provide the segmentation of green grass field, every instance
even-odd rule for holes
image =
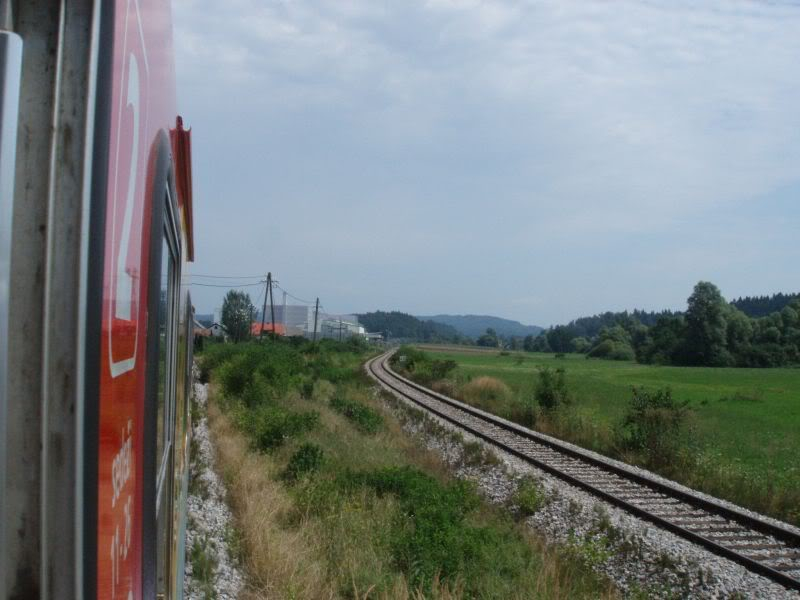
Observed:
[[[435,352],[438,359],[450,359],[459,363],[454,378],[460,380],[486,375],[502,380],[512,389],[515,401],[533,396],[539,367],[564,368],[576,413],[608,432],[621,420],[631,396],[631,386],[640,386],[652,390],[669,387],[676,399],[689,401],[691,410],[689,421],[689,438],[706,460],[715,461],[716,467],[756,481],[766,479],[780,483],[781,488],[792,488],[800,497],[800,369],[777,369],[693,368],[641,365],[637,363],[587,359],[582,355],[565,355],[562,359],[550,354],[511,352],[503,356],[497,351],[421,346],[425,350]],[[800,513],[775,509],[779,515],[796,522],[800,519]],[[761,502],[755,502],[758,508],[767,509]],[[733,499],[746,502],[732,493]]]

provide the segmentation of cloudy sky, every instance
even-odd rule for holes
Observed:
[[[794,1],[390,0],[174,0],[179,108],[193,131],[197,274],[235,276],[272,272],[287,290],[303,298],[319,297],[330,312],[400,309],[414,314],[453,313],[493,314],[544,326],[605,310],[681,308],[698,279],[717,282],[726,297],[800,290],[800,247],[796,235],[800,221],[800,3]],[[198,286],[192,292],[199,313],[220,305],[225,289]],[[198,284],[228,282],[197,277]]]

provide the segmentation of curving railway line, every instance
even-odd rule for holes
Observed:
[[[387,363],[392,351],[367,361],[367,372],[386,389],[511,454],[571,484],[660,527],[733,561],[790,589],[800,590],[800,535],[792,528],[684,490],[602,457],[523,427],[432,391],[393,372]]]

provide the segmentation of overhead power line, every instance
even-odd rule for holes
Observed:
[[[316,302],[303,299],[296,296],[292,294],[283,288],[273,281],[273,285],[285,293],[286,295],[299,302],[312,305]]]
[[[238,284],[208,284],[196,282],[191,282],[190,285],[195,286],[225,288],[231,289],[235,288],[248,287],[259,286],[263,284],[263,282],[250,283]]]
[[[259,275],[251,276],[247,275],[237,276],[213,275],[205,274],[189,273],[190,277],[195,277],[217,279],[264,279],[264,275]]]

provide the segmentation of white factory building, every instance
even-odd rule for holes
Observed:
[[[297,335],[308,337],[314,337],[315,311],[315,306],[305,305],[275,304],[274,309],[274,317],[275,323],[283,325],[286,331],[286,335],[292,336]],[[366,338],[366,331],[363,326],[359,326],[357,316],[351,314],[345,315],[335,315],[319,312],[316,321],[316,328],[317,338],[346,339],[353,335],[358,335]],[[267,305],[265,322],[272,322],[272,309]],[[260,310],[256,319],[260,321]]]

